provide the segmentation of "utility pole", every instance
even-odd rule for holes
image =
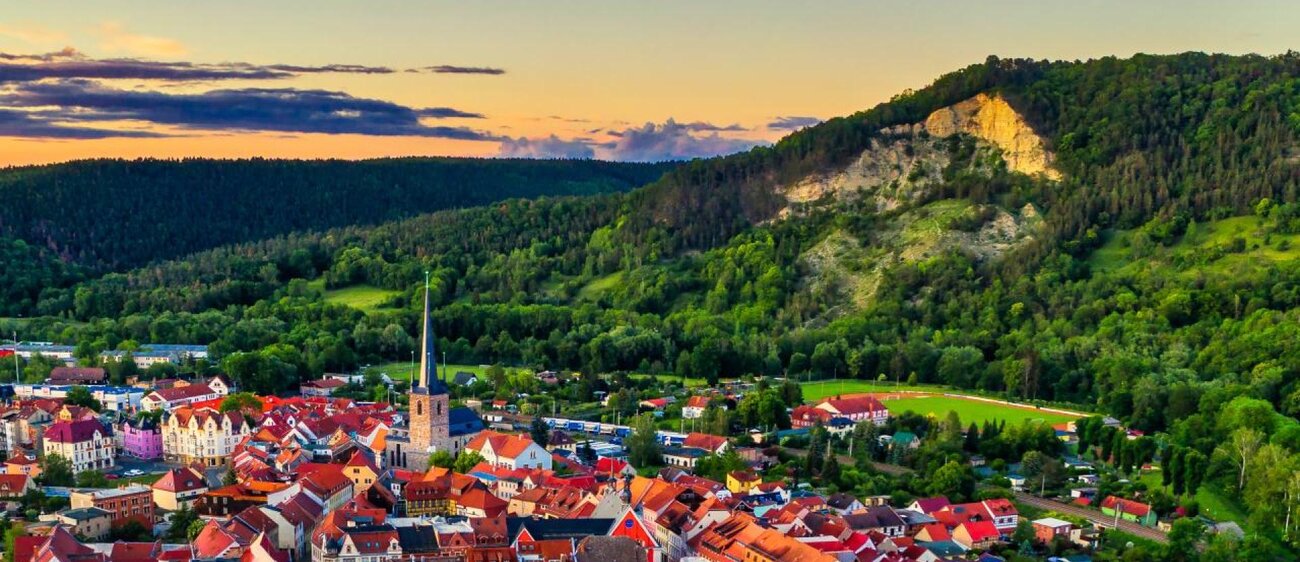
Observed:
[[[20,384],[21,382],[20,370],[18,352],[18,341],[15,328],[13,332],[13,337],[14,347],[13,351],[15,370],[15,384]]]

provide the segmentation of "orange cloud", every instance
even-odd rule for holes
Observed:
[[[100,39],[99,44],[100,49],[108,52],[139,56],[170,57],[182,56],[187,53],[187,49],[180,41],[173,39],[132,33],[124,29],[120,23],[110,21],[101,23],[96,31]]]

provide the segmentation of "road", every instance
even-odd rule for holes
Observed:
[[[1040,509],[1048,510],[1085,519],[1101,527],[1114,529],[1115,521],[1114,516],[1108,516],[1095,509],[1038,497],[1024,492],[1013,492],[1016,501]],[[1147,527],[1120,519],[1119,530],[1135,536],[1164,544],[1168,543],[1167,533],[1158,529]],[[878,471],[889,475],[898,476],[914,472],[906,467],[886,463],[872,462],[872,466]],[[838,462],[850,466],[855,464],[855,459],[847,455],[837,455]],[[786,450],[798,456],[805,456],[808,451],[801,449],[787,449]]]

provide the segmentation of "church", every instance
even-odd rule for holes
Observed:
[[[449,388],[439,374],[436,358],[435,337],[432,324],[428,284],[426,280],[422,324],[421,351],[419,369],[410,389],[406,427],[392,427],[385,448],[389,467],[426,472],[430,455],[439,451],[447,451],[455,456],[484,429],[483,422],[473,410],[463,407],[451,408]]]

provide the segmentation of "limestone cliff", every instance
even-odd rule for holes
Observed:
[[[965,133],[989,142],[1001,149],[1009,170],[1031,175],[1042,174],[1051,179],[1060,179],[1060,173],[1051,167],[1051,155],[1046,149],[1042,140],[1025,121],[1022,116],[999,95],[982,94],[934,112],[924,122],[925,130],[933,136],[944,137],[959,133]]]

